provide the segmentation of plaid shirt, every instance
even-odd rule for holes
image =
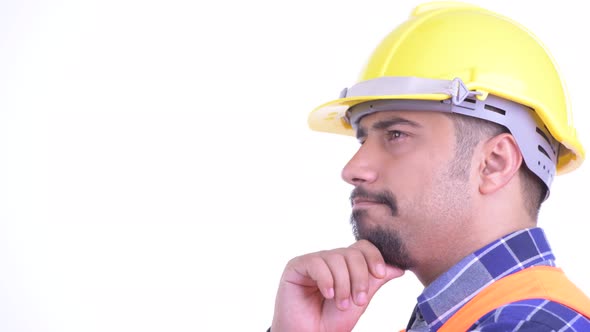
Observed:
[[[436,331],[457,311],[484,288],[496,280],[529,267],[537,265],[555,266],[554,257],[542,229],[532,228],[515,232],[493,242],[465,258],[430,284],[418,298],[418,302],[407,329],[408,332]],[[578,313],[560,304],[542,299],[532,299],[511,303],[496,309],[482,317],[471,327],[470,331],[492,332],[517,331],[533,331],[537,332],[550,331],[590,331],[590,320]]]

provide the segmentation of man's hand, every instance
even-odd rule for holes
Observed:
[[[361,240],[347,248],[343,248],[313,253],[294,258],[287,264],[281,279],[275,304],[275,310],[271,332],[316,332],[321,331],[330,332],[351,331],[367,307],[373,296],[380,287],[388,281],[403,275],[404,271],[397,268],[386,265],[378,249],[372,244],[365,240]]]

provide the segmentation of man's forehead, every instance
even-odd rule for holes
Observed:
[[[438,123],[443,120],[444,116],[440,112],[426,111],[413,111],[393,110],[391,111],[381,111],[365,115],[358,119],[356,125],[358,127],[363,127],[367,129],[373,126],[374,123],[387,120],[402,120],[398,123],[403,124],[406,120],[421,126],[426,126]]]

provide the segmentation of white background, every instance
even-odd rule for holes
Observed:
[[[353,84],[371,51],[385,35],[405,19],[418,1],[216,1],[33,1],[1,1],[0,6],[0,331],[264,331],[271,323],[275,290],[284,265],[290,258],[307,252],[349,245],[353,240],[348,222],[350,187],[340,179],[340,170],[358,146],[355,139],[311,132],[305,123],[310,109],[337,96],[342,88]],[[533,30],[553,52],[570,89],[576,125],[585,147],[590,147],[590,118],[588,110],[588,32],[590,28],[583,2],[475,1],[479,5],[505,14]],[[588,239],[590,166],[586,163],[577,171],[558,178],[540,216],[561,265],[583,290],[590,294],[589,243]],[[392,331],[404,327],[421,287],[412,274],[383,286],[354,331]],[[467,40],[464,47],[478,47]]]

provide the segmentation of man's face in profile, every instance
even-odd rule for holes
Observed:
[[[453,123],[446,115],[434,112],[389,111],[373,113],[362,118],[359,124],[357,134],[361,147],[344,168],[342,172],[343,179],[356,187],[351,194],[352,213],[351,221],[356,239],[368,239],[379,248],[387,263],[405,269],[419,269],[437,256],[445,253],[448,241],[460,231],[460,217],[468,202],[468,175],[460,178],[451,175],[457,166],[454,162],[456,142]]]

